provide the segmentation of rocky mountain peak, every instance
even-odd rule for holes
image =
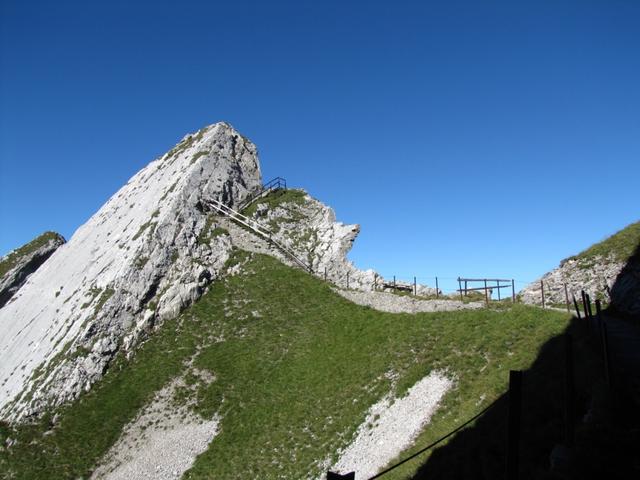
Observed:
[[[27,280],[11,302],[0,309],[0,418],[19,419],[48,405],[57,405],[74,398],[100,378],[117,351],[131,348],[156,324],[176,314],[199,297],[208,283],[217,277],[229,255],[231,243],[225,235],[203,240],[203,231],[209,228],[208,216],[202,209],[203,200],[214,199],[233,206],[263,184],[255,145],[227,124],[221,122],[184,137],[172,150],[149,164],[134,176]]]

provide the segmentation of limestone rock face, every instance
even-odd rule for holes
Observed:
[[[263,184],[255,146],[226,123],[218,123],[186,137],[173,149],[141,170],[123,187],[30,277],[9,303],[0,309],[0,418],[14,421],[39,412],[48,405],[54,406],[75,398],[103,375],[110,361],[119,350],[130,351],[152,329],[166,319],[172,317],[199,298],[208,283],[218,277],[232,247],[229,235],[212,235],[209,215],[202,207],[203,200],[215,199],[233,207]]]
[[[303,190],[289,190],[285,192],[275,192],[265,199],[256,201],[247,212],[252,219],[270,230],[276,240],[294,252],[296,256],[308,265],[312,273],[319,277],[324,278],[339,287],[363,291],[382,290],[385,283],[391,284],[373,270],[360,270],[347,259],[347,255],[360,231],[360,226],[356,224],[345,224],[337,221],[335,213],[330,207],[315,199]],[[423,285],[417,285],[417,294],[423,296],[435,295],[436,289]],[[238,230],[232,237],[232,241],[238,242],[244,234]],[[275,252],[276,256],[286,263],[291,263],[286,257]],[[250,245],[238,244],[241,248],[252,249]]]
[[[30,275],[34,273],[59,247],[65,243],[65,239],[57,233],[53,232],[45,232],[27,244],[11,252],[0,260],[0,269],[2,272],[0,276],[0,309],[10,300],[26,281]]]
[[[561,266],[545,274],[541,279],[544,285],[545,304],[565,304],[564,284],[566,283],[570,303],[574,294],[579,301],[581,289],[590,295],[591,299],[602,298],[609,301],[609,292],[624,265],[625,264],[612,258],[596,257],[587,259],[570,259],[562,263]],[[528,304],[541,305],[542,301],[540,280],[536,280],[521,290],[519,294],[522,301]]]

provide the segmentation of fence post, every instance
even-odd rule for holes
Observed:
[[[396,291],[396,277],[394,274],[393,279],[393,290],[395,294]]]
[[[574,306],[576,310],[577,317],[580,322],[581,319],[581,315],[579,309],[578,303],[574,294],[572,292],[572,295]]]
[[[414,295],[417,295],[417,287],[416,278],[414,275]]]
[[[487,285],[487,281],[488,280],[484,279],[484,283],[485,297],[485,301],[487,307],[489,304],[488,294]],[[466,290],[466,286],[465,284],[465,288]]]
[[[564,283],[565,301],[568,314],[570,314],[570,310],[568,294],[567,285],[568,284]]]
[[[542,279],[540,282],[541,286],[541,291],[542,307],[544,310],[545,306],[545,302],[544,289],[544,284]]]
[[[594,318],[591,305],[590,297],[588,293],[585,293],[587,304],[589,318],[591,322],[591,323],[593,326]]]
[[[374,291],[377,291],[377,280],[378,276],[377,273],[374,273]]]
[[[585,294],[584,290],[581,290],[582,301],[583,305],[583,311],[585,320],[589,321],[588,311],[587,306],[586,294]],[[588,323],[588,326],[590,326],[590,323]]]
[[[515,305],[516,300],[515,293],[515,283],[513,278],[511,282],[512,286],[512,301]]]
[[[517,480],[518,476],[519,443],[520,437],[520,428],[522,401],[522,371],[511,370],[509,373],[508,414],[507,437],[506,462],[506,480]]]
[[[346,288],[349,289],[349,272],[347,272],[346,277]]]
[[[568,447],[572,447],[574,440],[574,400],[575,394],[573,365],[572,338],[570,334],[566,333],[564,336],[565,344],[565,405],[564,413],[565,419],[565,445]]]
[[[500,280],[498,280],[496,281],[497,285],[497,291],[498,301],[501,301],[500,284]]]
[[[458,277],[459,289],[461,301],[463,301],[462,286],[460,277]]]
[[[438,278],[436,275],[435,279],[436,287],[436,298],[440,297],[439,296]]]
[[[609,352],[608,345],[608,337],[607,330],[604,318],[601,311],[601,303],[599,299],[596,299],[595,303],[598,320],[600,327],[600,333],[602,345],[605,379],[607,383],[609,390],[611,390],[611,372]]]

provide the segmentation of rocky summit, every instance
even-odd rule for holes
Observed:
[[[361,271],[345,258],[359,231],[359,226],[337,223],[334,211],[303,191],[282,189],[252,202],[245,201],[262,191],[263,184],[255,145],[225,123],[217,123],[185,137],[170,151],[141,170],[122,188],[34,273],[0,312],[0,419],[15,421],[40,414],[48,407],[56,407],[79,396],[103,376],[116,353],[122,350],[128,357],[148,334],[192,304],[206,292],[209,284],[220,277],[234,249],[265,254],[324,278],[339,287],[371,291],[385,282],[373,270]],[[434,289],[419,284],[418,294],[434,294]],[[231,209],[232,216],[222,214],[216,205]],[[263,234],[258,234],[252,225],[257,226]]]
[[[131,348],[155,324],[175,315],[199,297],[208,283],[215,279],[229,255],[231,243],[228,237],[218,236],[205,243],[199,240],[208,220],[202,208],[202,200],[214,199],[233,206],[263,184],[255,146],[226,123],[218,123],[187,136],[170,151],[141,170],[123,187],[35,272],[9,303],[0,310],[0,357],[0,417],[14,420],[36,412],[46,405],[57,405],[75,397],[101,377],[116,351]]]

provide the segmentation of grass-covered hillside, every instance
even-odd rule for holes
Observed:
[[[118,357],[102,381],[74,404],[60,410],[53,429],[50,415],[35,424],[13,429],[6,425],[0,427],[0,478],[47,479],[86,478],[126,425],[160,388],[182,375],[187,385],[178,391],[176,402],[192,402],[194,411],[206,418],[221,415],[220,432],[185,477],[189,478],[237,479],[314,478],[321,474],[319,463],[335,456],[338,449],[348,444],[368,408],[392,388],[389,372],[395,372],[397,395],[434,370],[444,371],[457,382],[415,446],[425,445],[482,409],[506,391],[509,369],[525,369],[536,359],[540,346],[567,327],[566,314],[518,305],[501,309],[408,315],[382,313],[350,303],[332,291],[330,285],[301,271],[286,266],[269,257],[237,252],[231,263],[243,263],[242,272],[215,283],[195,305],[161,327],[139,348],[131,362]],[[400,474],[384,478],[402,478],[413,473],[423,458],[407,465]],[[205,384],[191,369],[210,372],[216,380]],[[8,437],[18,441],[6,448]]]
[[[563,263],[569,260],[577,260],[587,262],[597,257],[609,258],[619,262],[626,262],[640,244],[640,222],[636,222],[631,224],[602,241],[593,245],[577,255],[569,257],[562,262]]]

